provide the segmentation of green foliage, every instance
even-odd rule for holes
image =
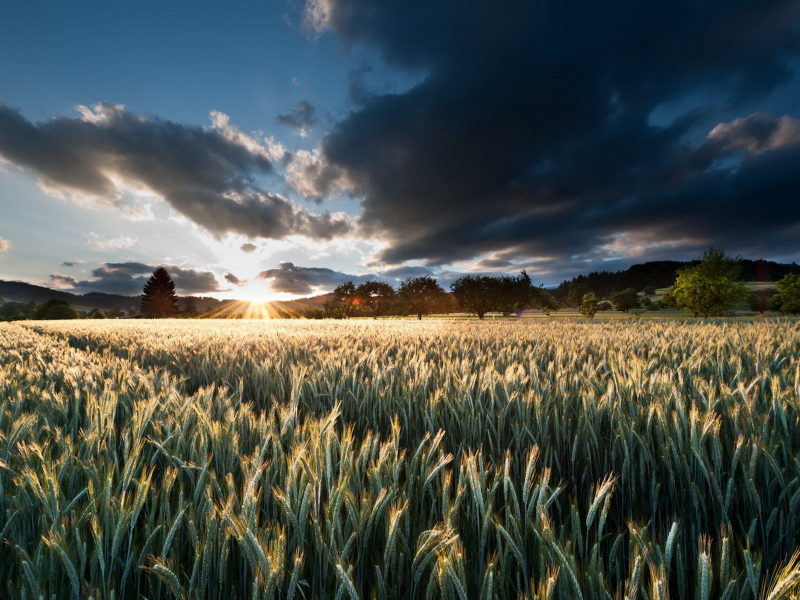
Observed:
[[[109,310],[107,314],[108,318],[116,319],[121,317],[125,314],[123,309],[119,306],[114,306]]]
[[[198,318],[199,314],[197,309],[195,305],[192,301],[189,301],[185,308],[181,313],[180,316],[184,318]]]
[[[389,284],[385,282],[375,281],[368,281],[358,286],[356,290],[356,297],[360,304],[370,312],[375,319],[388,313],[395,307],[396,293],[393,287]]]
[[[580,308],[583,301],[584,296],[592,292],[591,288],[588,285],[580,283],[582,284],[574,284],[570,285],[566,301],[567,306],[574,308]]]
[[[550,316],[551,312],[557,312],[561,306],[560,303],[556,300],[552,294],[544,290],[541,287],[536,289],[537,293],[532,297],[531,306],[533,308],[541,309],[544,315]]]
[[[612,310],[613,306],[612,303],[606,300],[603,300],[598,303],[597,307],[597,311],[600,312],[605,312],[611,310]]]
[[[32,317],[36,309],[36,304],[33,302],[25,302],[6,301],[4,302],[0,302],[0,320],[7,321],[25,320]]]
[[[496,309],[497,287],[495,278],[481,275],[467,275],[457,279],[451,283],[451,289],[458,301],[463,312],[477,315],[482,321],[487,313]]]
[[[94,309],[88,313],[87,318],[94,319],[103,319],[107,318],[106,314],[102,311],[99,309]]]
[[[442,310],[447,299],[445,290],[433,278],[426,276],[410,278],[401,283],[398,293],[398,299],[402,308],[409,313],[417,316],[420,321],[423,315],[431,314]]]
[[[361,321],[316,323],[309,321],[176,321],[172,322],[87,321],[0,324],[0,490],[0,598],[108,599],[351,598],[645,599],[718,598],[749,600],[797,596],[799,567],[793,554],[800,543],[800,324],[768,321],[736,323],[612,322],[589,328],[575,322],[499,322],[484,328],[469,322]]]
[[[55,299],[46,302],[38,307],[33,314],[34,318],[40,320],[54,320],[77,319],[81,317],[80,313],[66,302],[62,300],[56,300]]]
[[[747,298],[748,294],[747,286],[737,280],[741,267],[735,260],[727,256],[723,250],[712,247],[705,252],[701,262],[697,265],[680,271],[675,283],[670,290],[669,300],[675,307],[689,310],[705,318],[726,310]]]
[[[358,314],[360,307],[360,303],[356,287],[353,282],[347,282],[339,286],[333,291],[334,299],[325,304],[325,309],[329,317],[334,318],[349,318]]]
[[[537,295],[539,290],[533,287],[530,278],[524,270],[517,276],[510,276],[506,275],[494,278],[491,286],[494,297],[494,309],[500,312],[505,316],[509,316],[519,309],[523,309],[529,306]]]
[[[750,293],[748,297],[748,305],[751,310],[759,313],[763,313],[771,310],[772,298],[774,295],[769,287],[762,287]]]
[[[584,295],[579,308],[581,314],[589,319],[593,319],[599,309],[599,303],[594,293],[589,293]]]
[[[310,307],[300,312],[300,317],[306,319],[313,319],[318,320],[328,318],[327,312],[325,308],[319,307]]]
[[[628,288],[622,291],[612,294],[610,299],[614,309],[626,313],[632,309],[636,309],[641,307],[641,302],[638,293],[632,288]]]
[[[775,284],[780,294],[780,311],[789,314],[800,314],[800,275],[796,274],[789,274]]]
[[[178,316],[180,311],[178,305],[174,284],[167,270],[163,267],[158,267],[145,284],[140,302],[140,311],[142,316],[146,318],[168,318]]]

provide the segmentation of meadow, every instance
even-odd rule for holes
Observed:
[[[122,321],[18,322],[0,326],[0,596],[17,599],[225,599],[490,598],[513,599],[774,599],[800,596],[800,324],[795,320],[742,321],[368,321]]]

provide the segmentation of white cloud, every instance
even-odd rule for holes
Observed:
[[[273,136],[263,138],[269,159],[274,162],[281,162],[286,156],[288,151],[284,145],[276,140]]]
[[[341,194],[352,190],[354,185],[344,170],[328,163],[322,156],[319,147],[312,151],[304,150],[297,151],[293,156],[286,169],[286,180],[293,190],[308,198],[320,199],[333,194]]]
[[[309,31],[317,35],[321,34],[329,26],[332,9],[332,4],[331,0],[307,0],[303,14],[303,25]]]
[[[261,156],[269,160],[271,159],[270,150],[255,139],[242,131],[237,127],[230,124],[230,117],[226,114],[219,111],[212,111],[209,113],[212,124],[212,129],[218,132],[224,138],[228,141],[245,149],[254,156]]]
[[[0,252],[4,252],[8,250],[10,247],[10,243],[6,240],[2,238],[0,238]]]
[[[104,238],[99,234],[95,232],[89,232],[87,244],[92,248],[99,250],[116,250],[132,248],[137,244],[138,239],[126,236],[120,236],[113,238]]]
[[[126,207],[123,210],[123,214],[125,218],[131,221],[151,221],[155,220],[155,215],[150,205],[146,204],[137,203]]]

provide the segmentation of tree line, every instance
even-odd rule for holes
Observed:
[[[559,302],[567,303],[567,297],[571,289],[578,285],[584,286],[598,298],[609,298],[612,294],[628,289],[633,289],[651,296],[655,294],[656,289],[668,288],[673,285],[680,271],[699,265],[702,259],[689,261],[650,261],[634,265],[622,271],[610,272],[604,271],[578,275],[570,280],[564,281],[550,291]],[[800,265],[793,263],[778,263],[761,259],[755,260],[734,257],[730,258],[740,266],[739,279],[746,281],[775,282],[790,274],[800,274]]]
[[[449,294],[430,276],[412,277],[401,283],[397,289],[385,281],[369,281],[356,285],[351,281],[336,287],[332,298],[321,307],[280,315],[307,318],[350,318],[360,316],[374,317],[412,315],[421,320],[424,315],[460,312],[476,315],[482,321],[488,313],[501,313],[506,317],[527,309],[541,309],[547,316],[565,306],[547,290],[533,285],[524,269],[519,275],[465,275],[451,282]],[[597,313],[613,309],[625,313],[666,308],[684,309],[699,317],[717,316],[745,301],[756,312],[777,311],[787,314],[800,314],[800,273],[788,273],[771,288],[762,288],[751,292],[741,280],[742,261],[728,256],[722,249],[711,247],[700,260],[677,271],[673,283],[657,302],[631,288],[612,293],[606,298],[599,298],[587,284],[577,281],[570,285],[565,297],[566,305],[578,309],[583,316],[592,319]],[[166,269],[159,266],[146,283],[140,301],[140,316],[146,318],[202,317],[191,302],[182,312],[179,308],[175,285]],[[78,311],[63,300],[54,299],[42,304],[11,302],[0,302],[0,320],[39,319],[118,318],[125,313],[118,306],[106,313],[97,309],[87,313]],[[225,313],[228,318],[237,316]]]
[[[381,281],[369,281],[358,285],[348,282],[337,287],[333,292],[334,298],[325,304],[321,311],[322,316],[334,318],[348,318],[367,315],[375,318],[391,315],[412,315],[421,320],[424,314],[462,312],[474,314],[480,319],[484,319],[486,314],[496,312],[508,316],[519,310],[538,308],[547,312],[558,309],[558,303],[547,291],[533,286],[527,272],[523,271],[517,276],[504,276],[466,275],[451,282],[449,295],[431,276],[409,278],[396,289],[389,283]]]

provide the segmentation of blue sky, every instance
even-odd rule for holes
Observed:
[[[557,3],[419,2],[348,0],[196,2],[160,1],[0,2],[0,276],[74,290],[133,293],[147,270],[161,263],[175,267],[183,291],[253,299],[286,298],[324,292],[348,278],[374,276],[396,282],[409,275],[432,274],[445,282],[463,272],[514,272],[524,268],[545,285],[594,269],[616,269],[649,259],[693,259],[712,243],[752,258],[797,260],[800,225],[797,192],[800,137],[799,18],[796,1],[676,2],[669,7],[645,7],[623,0],[600,6],[579,1],[567,15]]]

